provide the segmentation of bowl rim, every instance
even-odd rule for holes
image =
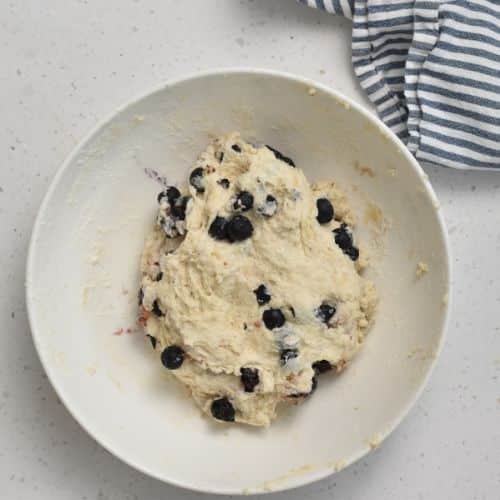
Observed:
[[[99,134],[102,129],[128,108],[144,99],[169,88],[201,79],[231,75],[272,77],[320,90],[341,104],[360,114],[389,139],[391,144],[398,149],[421,179],[427,196],[437,203],[437,197],[430,183],[423,180],[427,177],[421,166],[394,132],[389,128],[370,110],[334,89],[324,84],[302,76],[283,71],[264,68],[238,66],[236,67],[223,67],[190,73],[170,79],[151,87],[115,108],[95,124],[78,142],[57,170],[44,196],[35,219],[30,239],[26,265],[25,296],[28,317],[32,338],[40,361],[57,396],[70,414],[92,439],[98,443],[107,451],[131,467],[152,478],[174,486],[202,493],[225,495],[242,495],[250,493],[246,490],[214,486],[209,488],[198,486],[195,481],[180,480],[156,473],[141,464],[113,449],[113,445],[87,422],[72,407],[71,399],[64,392],[53,369],[50,361],[43,351],[40,331],[36,321],[35,310],[36,306],[32,288],[37,245],[43,226],[43,217],[60,180],[86,143]],[[381,442],[387,438],[409,413],[421,395],[428,382],[443,348],[450,318],[452,282],[451,253],[449,238],[441,210],[435,210],[444,246],[448,300],[444,307],[444,316],[438,336],[439,339],[435,353],[412,398],[394,418],[379,436]],[[296,476],[270,490],[263,487],[251,490],[251,494],[283,491],[307,485],[330,476],[339,471],[321,467]],[[362,449],[346,459],[342,468],[350,466],[368,453],[370,449]]]

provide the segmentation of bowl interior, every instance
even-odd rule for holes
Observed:
[[[43,363],[56,390],[73,415],[102,445],[130,464],[158,478],[189,488],[224,493],[276,490],[295,486],[324,476],[364,455],[373,443],[385,437],[403,417],[422,388],[441,343],[447,307],[443,299],[448,290],[448,263],[446,242],[433,195],[422,173],[394,136],[353,105],[318,85],[316,95],[309,95],[310,84],[288,76],[264,72],[240,71],[205,75],[166,86],[122,109],[90,136],[67,161],[44,201],[34,232],[28,268],[28,304],[34,338]],[[322,377],[317,394],[301,407],[282,410],[282,416],[268,430],[216,425],[203,417],[179,385],[170,379],[140,332],[135,331],[139,255],[154,218],[159,184],[145,174],[145,169],[158,172],[170,182],[183,182],[190,167],[211,136],[238,129],[247,140],[271,144],[293,158],[311,180],[335,178],[345,188],[365,228],[359,237],[373,254],[374,270],[369,273],[377,285],[381,300],[376,324],[357,358],[340,377]],[[418,261],[426,262],[430,271],[418,281],[415,274]]]

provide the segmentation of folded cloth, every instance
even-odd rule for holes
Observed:
[[[409,149],[421,163],[465,169],[500,169],[500,0],[297,0],[303,4],[353,19],[352,44],[352,61],[355,73],[382,120],[406,143]]]

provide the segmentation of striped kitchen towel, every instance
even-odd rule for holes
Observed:
[[[355,73],[381,118],[407,145],[409,149],[421,163],[465,169],[500,169],[500,0],[297,0],[301,3],[353,19],[352,44],[352,61]]]

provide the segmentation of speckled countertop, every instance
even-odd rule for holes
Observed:
[[[108,454],[85,433],[59,403],[41,367],[32,344],[24,303],[24,278],[27,247],[36,211],[54,173],[74,145],[96,122],[124,102],[164,80],[188,73],[220,66],[246,65],[281,69],[317,79],[366,104],[353,77],[349,61],[350,26],[347,22],[303,7],[290,0],[207,0],[192,2],[161,0],[52,0],[48,2],[4,0],[0,6],[0,114],[0,280],[2,284],[0,360],[0,497],[5,500],[32,499],[132,500],[193,499],[199,495],[171,487],[142,475]],[[497,267],[500,250],[500,173],[466,173],[448,170],[427,170],[445,213],[453,251],[454,277],[452,316],[444,353],[422,397],[407,419],[381,447],[362,461],[329,479],[294,491],[271,495],[267,499],[338,498],[343,500],[498,499],[500,485],[500,274]]]

